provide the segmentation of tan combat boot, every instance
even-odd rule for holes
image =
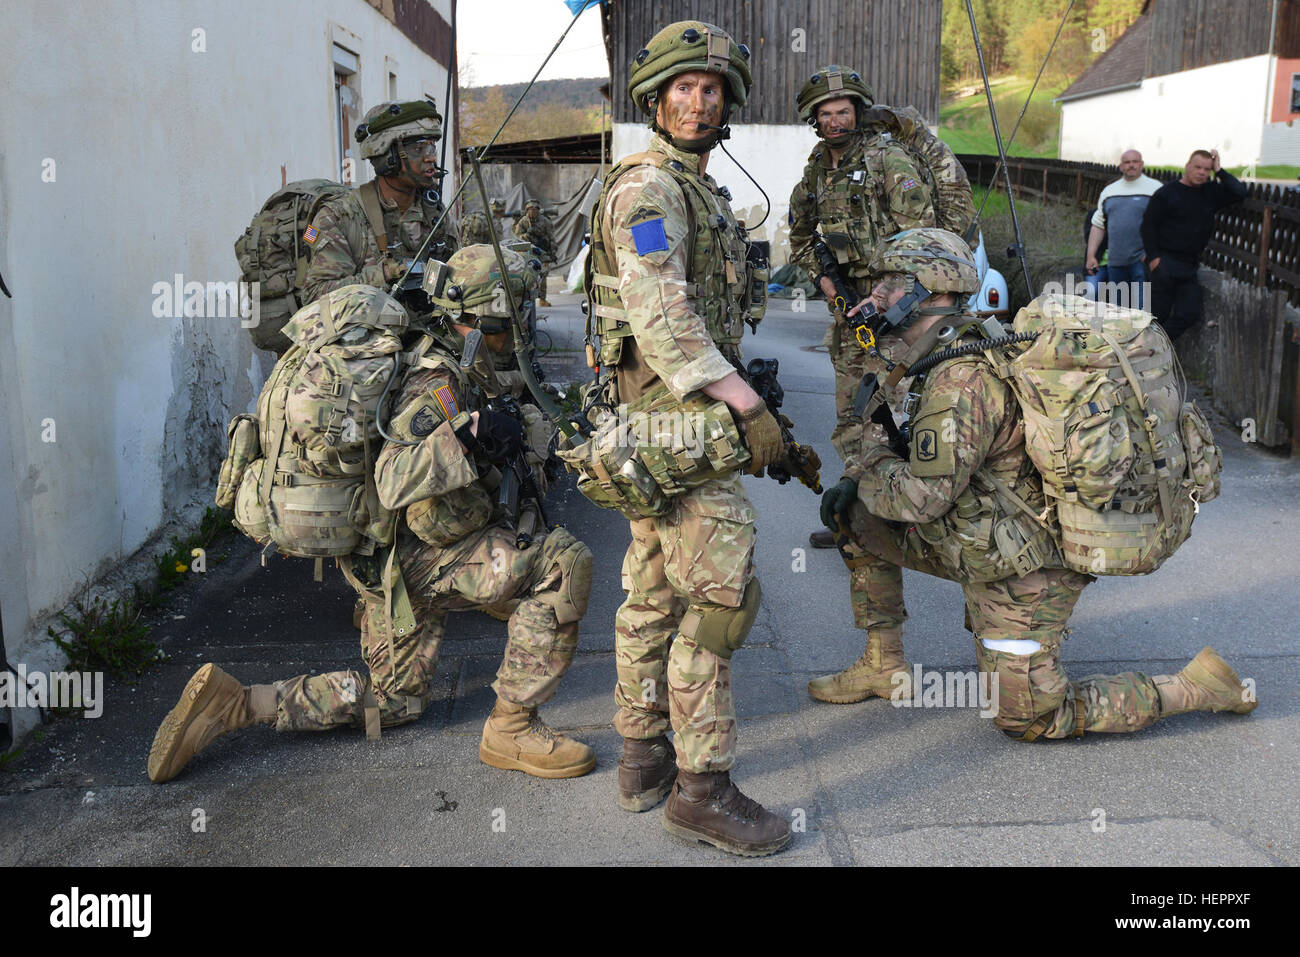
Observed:
[[[784,849],[791,842],[791,829],[786,821],[745,796],[730,780],[728,772],[693,773],[679,770],[665,806],[663,822],[666,830],[680,837],[701,841],[733,854],[752,857],[771,855]]]
[[[808,689],[810,696],[820,701],[843,704],[859,702],[873,696],[903,700],[912,698],[915,690],[912,686],[911,669],[903,654],[901,628],[869,630],[865,652],[854,665],[836,674],[819,677],[809,682]],[[895,681],[894,676],[901,673],[902,677]]]
[[[157,732],[150,751],[147,768],[150,779],[157,783],[166,782],[179,774],[189,761],[220,735],[258,723],[273,723],[276,719],[279,698],[273,685],[245,686],[214,664],[208,663],[201,667],[188,682],[177,704],[164,719]]]
[[[649,739],[625,739],[618,767],[618,802],[620,807],[628,812],[639,813],[651,809],[658,805],[670,791],[677,772],[675,748],[665,735]]]
[[[538,716],[535,708],[527,708],[498,698],[492,713],[485,724],[480,746],[480,758],[485,764],[502,769],[517,770],[542,778],[564,778],[585,775],[595,767],[595,752],[587,745],[554,732]]]
[[[1248,696],[1247,689],[1233,669],[1208,645],[1176,676],[1157,675],[1153,679],[1160,696],[1162,717],[1194,711],[1229,711],[1244,715],[1254,710],[1258,703],[1252,694]]]

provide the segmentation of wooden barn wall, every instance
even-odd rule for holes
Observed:
[[[629,62],[660,28],[676,20],[700,19],[717,24],[750,48],[754,85],[747,106],[735,116],[735,123],[797,124],[796,92],[818,68],[829,62],[849,65],[861,71],[881,103],[915,106],[932,125],[938,121],[942,0],[714,0],[614,0],[604,12],[607,51],[610,57],[615,121],[635,122],[640,120],[626,94]],[[804,49],[799,53],[794,50],[796,30],[803,30]]]
[[[1268,53],[1273,0],[1155,0],[1152,6],[1146,73],[1147,77],[1164,75]],[[1284,13],[1279,6],[1279,28]]]

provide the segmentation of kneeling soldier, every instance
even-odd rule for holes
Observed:
[[[949,231],[924,228],[902,232],[881,246],[872,270],[883,277],[872,293],[872,306],[898,329],[910,350],[902,362],[913,372],[942,348],[953,352],[928,368],[914,415],[915,434],[907,460],[884,444],[870,444],[871,429],[862,430],[867,443],[846,468],[846,477],[823,497],[822,521],[849,533],[841,549],[850,570],[854,624],[868,632],[868,654],[845,672],[813,680],[809,692],[821,700],[843,703],[863,700],[870,692],[860,677],[881,671],[880,661],[871,659],[872,646],[901,650],[901,628],[907,616],[901,591],[904,567],[962,583],[968,627],[975,635],[980,671],[995,674],[1000,691],[995,725],[1020,741],[1138,730],[1171,715],[1195,710],[1247,713],[1257,705],[1232,668],[1208,646],[1179,675],[1096,675],[1070,682],[1060,661],[1060,649],[1073,608],[1091,577],[1068,568],[1046,529],[1032,516],[1046,514],[1043,481],[1026,448],[1024,415],[1012,390],[995,372],[986,352],[955,349],[974,333],[977,319],[963,314],[958,302],[979,287],[976,267],[967,245]],[[1026,563],[1009,561],[975,526],[988,524],[1025,545],[1017,559],[1031,552],[1044,560]],[[1013,536],[1003,525],[1009,520],[1018,524]]]
[[[509,338],[508,306],[491,247],[473,245],[454,254],[438,288],[436,270],[425,280],[436,318],[414,350],[421,355],[406,376],[392,406],[388,437],[374,467],[379,503],[399,516],[394,547],[368,556],[355,553],[340,560],[345,575],[362,599],[362,656],[369,672],[347,670],[246,687],[212,663],[199,668],[158,730],[148,760],[149,777],[156,782],[168,781],[217,736],[256,723],[273,724],[279,732],[366,726],[368,734],[417,719],[427,702],[448,611],[510,606],[505,656],[493,686],[498,699],[481,735],[480,759],[490,765],[549,778],[580,776],[592,770],[596,761],[591,747],[552,731],[537,714],[538,706],[550,699],[572,659],[591,584],[592,553],[563,528],[526,533],[538,523],[527,504],[513,523],[490,492],[506,472],[527,472],[525,431],[516,418],[485,406],[500,393],[488,356],[479,354],[467,370],[458,359],[475,330],[492,351],[503,351]],[[505,251],[510,294],[522,300],[538,279],[519,254]],[[378,293],[369,287],[351,286],[328,297]]]

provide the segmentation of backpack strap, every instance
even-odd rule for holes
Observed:
[[[384,225],[382,206],[379,196],[377,180],[372,180],[365,183],[357,189],[357,194],[368,222],[379,245],[381,256],[388,251],[388,240]]]
[[[1157,485],[1162,519],[1167,522],[1172,519],[1172,476],[1169,470],[1164,441],[1156,432],[1157,418],[1151,413],[1149,399],[1125,353],[1112,336],[1101,330],[1099,318],[1093,322],[1094,331],[1113,351],[1143,411],[1143,425],[1147,435],[1153,463],[1159,479]]]

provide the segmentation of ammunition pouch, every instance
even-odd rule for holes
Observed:
[[[727,405],[697,392],[681,403],[662,385],[633,403],[618,406],[617,414],[606,414],[589,440],[576,447],[557,452],[570,471],[579,474],[578,490],[600,507],[617,509],[632,520],[666,513],[673,499],[709,481],[727,477],[752,460]]]

